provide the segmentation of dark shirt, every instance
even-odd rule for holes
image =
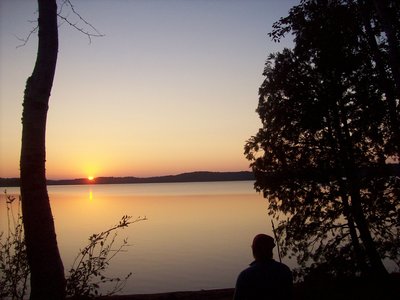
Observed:
[[[234,300],[239,300],[262,299],[287,300],[292,299],[293,287],[293,279],[291,271],[287,266],[272,259],[267,259],[269,260],[255,261],[249,265],[251,266],[242,271],[239,275],[236,283]]]

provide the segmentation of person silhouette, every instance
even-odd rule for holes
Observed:
[[[292,299],[293,289],[293,278],[291,270],[285,264],[278,262],[273,259],[273,249],[275,245],[274,239],[270,236],[265,234],[258,234],[253,238],[252,249],[253,255],[255,260],[251,263],[249,267],[242,271],[237,278],[234,295],[234,300],[263,299],[287,300]]]

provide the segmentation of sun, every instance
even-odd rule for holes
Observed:
[[[88,176],[88,180],[91,181],[95,180],[94,179],[94,177],[92,176]]]

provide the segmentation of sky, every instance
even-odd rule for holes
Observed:
[[[71,0],[75,10],[104,36],[89,40],[86,36],[59,19],[59,49],[56,73],[49,105],[46,134],[46,173],[48,179],[59,179],[107,176],[127,176],[148,177],[196,171],[238,171],[249,170],[249,163],[243,154],[244,144],[262,125],[255,111],[258,101],[258,89],[263,80],[264,64],[269,54],[292,46],[292,39],[288,38],[279,43],[273,43],[268,35],[274,22],[287,15],[288,10],[300,1],[292,0]],[[19,47],[21,38],[26,38],[34,27],[37,19],[37,3],[32,0],[0,0],[0,177],[19,177],[19,161],[22,127],[21,120],[23,95],[26,79],[31,75],[36,58],[37,38],[34,33],[25,46]],[[91,30],[69,10],[64,10],[65,15],[80,28]]]

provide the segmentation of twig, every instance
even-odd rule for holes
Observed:
[[[61,26],[66,23],[87,37],[90,44],[93,37],[103,37],[104,35],[99,32],[95,27],[84,19],[75,9],[73,5],[70,0],[64,0],[61,4],[57,15],[62,22],[58,25]],[[30,31],[26,38],[22,38],[15,36],[18,40],[23,42],[15,47],[18,48],[25,46],[29,41],[32,35],[38,31],[39,26],[37,21],[29,21],[32,23],[36,23],[35,27]],[[64,7],[69,7],[74,15],[79,19],[76,23],[70,21],[68,12],[65,15],[63,11]],[[84,23],[83,27],[78,27],[78,22]],[[89,30],[86,30],[85,27],[89,27]]]
[[[276,241],[278,254],[279,260],[282,263],[281,253],[278,239],[275,228],[273,220],[271,218],[271,221],[274,237]]]

